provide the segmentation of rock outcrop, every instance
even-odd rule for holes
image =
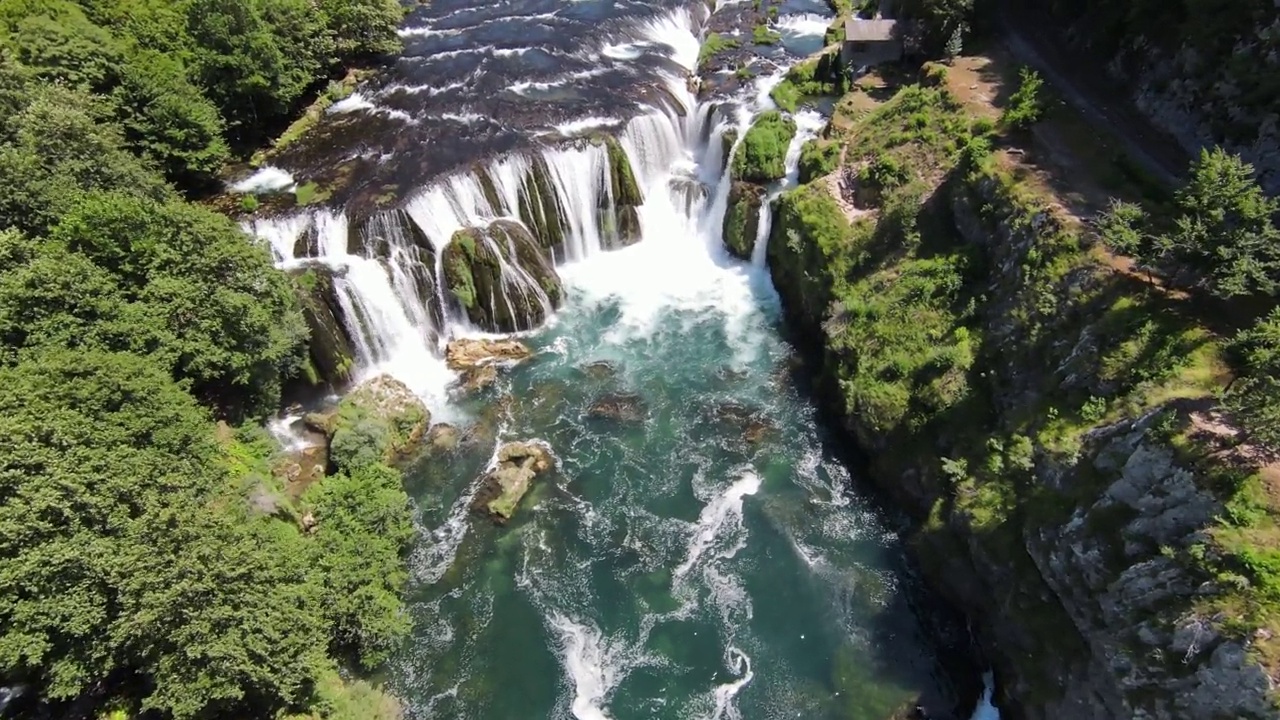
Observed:
[[[430,423],[430,414],[420,398],[402,382],[388,375],[381,375],[362,383],[351,391],[339,404],[335,415],[323,424],[329,431],[329,464],[340,471],[347,471],[377,463],[394,465],[410,456],[423,437]]]
[[[507,333],[528,330],[539,326],[561,302],[563,292],[561,282],[547,250],[541,247],[527,228],[516,222],[498,220],[483,228],[468,228],[457,231],[443,252],[443,270],[445,286],[472,323],[486,331]]]
[[[465,338],[451,341],[446,347],[446,365],[459,373],[459,389],[463,392],[476,392],[491,387],[498,379],[500,367],[508,366],[525,360],[532,354],[528,347],[516,340],[504,339],[485,339]]]
[[[481,485],[472,504],[473,510],[485,514],[499,524],[505,524],[514,514],[521,500],[529,490],[536,477],[554,467],[554,460],[548,448],[543,444],[532,442],[512,442],[499,448],[496,466],[481,479]]]
[[[562,245],[564,240],[564,210],[559,201],[553,187],[549,170],[541,157],[537,155],[524,179],[519,196],[519,218],[532,233],[538,244],[549,251]],[[496,189],[493,193],[496,198]]]

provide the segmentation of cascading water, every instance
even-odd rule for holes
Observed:
[[[497,29],[607,12],[607,3],[516,0],[503,8],[440,9],[432,22],[405,32],[414,42],[482,35],[488,50],[446,46],[450,65],[478,55],[506,68],[508,54],[518,54],[539,69],[503,81],[543,103],[576,83],[601,81],[629,66],[662,92],[636,112],[574,96],[580,115],[546,124],[537,137],[612,127],[644,201],[637,208],[640,242],[615,250],[613,163],[608,146],[588,139],[502,155],[473,171],[451,173],[413,194],[398,213],[350,233],[346,216],[328,210],[256,224],[284,268],[325,267],[364,372],[392,371],[471,427],[467,445],[412,468],[406,482],[419,507],[421,538],[411,559],[413,635],[388,670],[409,718],[712,719],[787,717],[882,719],[916,705],[950,711],[959,705],[939,666],[897,538],[866,500],[848,490],[852,480],[827,441],[813,408],[791,380],[791,351],[778,335],[779,305],[763,263],[768,214],[751,265],[729,258],[719,238],[729,185],[721,138],[732,129],[739,139],[786,68],[756,79],[737,99],[697,102],[686,81],[696,65],[704,6],[676,7],[625,22],[602,22],[600,36],[554,52],[610,60],[599,75],[568,60],[561,75],[545,75],[535,61],[548,49],[516,50]],[[449,376],[437,357],[441,338],[475,330],[446,288],[446,259],[461,230],[516,227],[557,241],[554,252],[567,297],[554,322],[526,337],[539,356],[504,375],[494,397],[444,399]],[[468,517],[476,476],[491,463],[498,443],[516,439],[545,440],[558,456],[558,474],[535,485],[512,525],[498,530]],[[475,236],[501,266],[501,292],[514,300],[537,289],[496,232]],[[801,110],[784,180],[769,190],[770,199],[796,182],[800,146],[821,127],[821,115]],[[397,94],[383,87],[338,114],[372,113]],[[790,18],[785,8],[776,25],[797,38],[818,27],[814,17]],[[636,422],[600,413],[601,402],[627,405]],[[994,718],[988,697],[975,718]],[[471,73],[482,86],[484,59]],[[461,86],[431,96],[456,96]]]

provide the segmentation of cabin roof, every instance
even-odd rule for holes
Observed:
[[[850,17],[845,20],[845,42],[882,42],[894,39],[894,29],[897,21],[887,19],[867,20]]]

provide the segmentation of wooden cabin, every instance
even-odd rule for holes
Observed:
[[[841,50],[841,59],[845,65],[857,69],[901,60],[904,51],[903,43],[898,30],[896,21],[888,19],[865,20],[867,19],[845,18],[845,38]]]

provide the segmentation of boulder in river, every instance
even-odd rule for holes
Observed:
[[[497,220],[486,226],[465,228],[457,231],[443,251],[442,260],[444,281],[450,295],[472,323],[486,331],[507,333],[528,330],[538,326],[560,305],[563,294],[561,281],[551,261],[549,252],[540,246],[528,228],[513,220]]]
[[[393,464],[407,456],[421,440],[430,423],[430,414],[420,398],[402,382],[388,375],[381,375],[360,384],[339,403],[336,415],[330,423],[329,450],[330,464],[341,471],[348,471],[376,463]]]
[[[554,465],[554,460],[547,446],[534,442],[511,442],[501,447],[498,452],[497,465],[481,479],[481,485],[472,504],[473,510],[485,514],[499,524],[505,524],[514,514],[520,502],[537,476],[551,469]]]
[[[449,368],[456,371],[463,371],[495,363],[509,363],[522,361],[532,356],[532,352],[523,342],[511,339],[461,338],[450,341],[446,347],[446,363]]]

